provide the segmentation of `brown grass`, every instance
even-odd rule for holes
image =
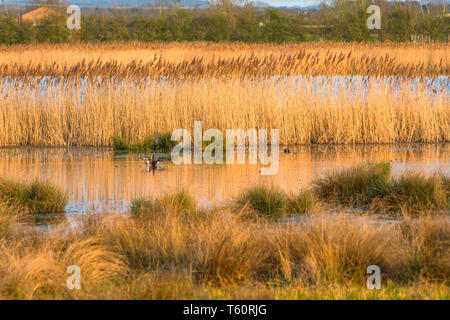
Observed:
[[[13,229],[9,231],[8,241],[2,234],[0,240],[0,295],[6,299],[63,298],[67,299],[108,298],[173,299],[226,297],[255,298],[310,298],[315,296],[333,298],[369,298],[369,293],[364,293],[367,265],[378,264],[383,272],[383,291],[379,292],[379,298],[390,296],[444,297],[449,276],[448,221],[445,217],[427,217],[403,220],[397,225],[376,222],[365,217],[356,218],[341,214],[336,216],[314,215],[303,224],[282,225],[256,220],[242,220],[244,212],[237,212],[233,209],[216,209],[205,212],[197,211],[180,215],[175,207],[167,206],[150,209],[164,212],[128,217],[116,215],[105,216],[94,214],[80,218],[76,230],[64,224],[51,233]],[[80,265],[82,275],[81,290],[68,290],[65,285],[68,276],[65,272],[67,265]]]
[[[273,76],[361,75],[366,76],[426,76],[449,75],[447,44],[380,44],[334,43],[319,43],[268,45],[190,43],[147,44],[137,43],[7,46],[0,47],[0,76],[10,76],[9,80],[0,80],[0,146],[44,145],[49,146],[110,146],[114,136],[134,144],[162,132],[170,132],[180,127],[190,129],[194,120],[202,120],[205,129],[252,128],[280,129],[281,144],[331,144],[437,142],[449,141],[450,121],[447,90],[439,90],[429,97],[430,88],[423,82],[414,90],[407,83],[396,78],[387,82],[371,80],[361,83],[342,84],[336,96],[330,86],[316,90],[316,86],[334,81],[330,78],[318,83],[307,77],[298,84],[294,78],[276,81]],[[59,77],[43,81],[40,76]]]
[[[161,132],[170,132],[178,128],[185,128],[191,131],[195,120],[203,120],[203,129],[216,128],[224,132],[228,129],[244,129],[253,128],[280,129],[280,143],[285,144],[342,144],[444,142],[450,141],[450,112],[446,91],[439,91],[432,100],[427,95],[427,88],[420,87],[413,91],[406,83],[401,84],[396,93],[389,83],[374,83],[366,89],[359,85],[341,88],[338,95],[333,95],[330,87],[314,93],[314,82],[306,79],[297,85],[294,80],[284,81],[214,80],[205,80],[174,81],[137,85],[127,81],[116,83],[97,84],[89,82],[85,85],[75,81],[51,84],[44,88],[39,87],[36,81],[25,84],[12,84],[0,83],[0,89],[4,97],[0,101],[0,146],[110,146],[114,137],[122,137],[131,143],[142,141]]]
[[[21,77],[36,76],[91,77],[107,77],[111,76],[119,78],[148,77],[152,78],[167,77],[247,77],[255,77],[279,75],[362,75],[385,76],[389,75],[402,76],[449,75],[449,67],[447,55],[449,44],[340,43],[330,42],[291,44],[242,44],[230,43],[216,44],[199,42],[195,43],[130,43],[59,45],[21,45],[0,47],[0,75]]]

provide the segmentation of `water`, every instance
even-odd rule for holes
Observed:
[[[421,90],[424,89],[428,94],[432,95],[438,92],[444,92],[448,93],[450,90],[450,77],[446,76],[428,77],[407,77],[391,76],[385,77],[363,76],[274,76],[269,78],[259,79],[247,79],[248,85],[275,84],[273,85],[292,84],[294,88],[300,88],[306,84],[311,87],[316,94],[330,93],[330,91],[337,96],[341,91],[350,89],[356,91],[360,89],[366,92],[370,87],[386,85],[390,87],[398,94],[401,89]],[[100,77],[90,78],[79,78],[76,80],[70,80],[59,77],[32,77],[25,81],[21,78],[9,77],[0,78],[0,85],[5,88],[5,93],[7,88],[21,87],[24,91],[35,90],[38,92],[44,92],[48,89],[61,90],[71,90],[74,85],[80,85],[80,94],[84,94],[87,88],[94,85],[133,86],[133,80],[140,84],[140,87],[159,86],[165,86],[170,85],[173,79],[162,77],[158,79],[148,78],[135,80],[131,79],[105,78]],[[182,86],[184,82],[183,78],[177,79],[177,85]],[[204,80],[210,82],[215,80],[211,78],[205,79],[198,79],[198,81]]]
[[[280,169],[275,176],[260,176],[259,165],[186,165],[176,166],[169,162],[164,164],[166,169],[149,173],[139,155],[125,155],[115,156],[110,149],[78,148],[0,148],[0,176],[22,180],[42,179],[52,182],[70,193],[70,200],[66,208],[67,214],[77,214],[91,212],[122,212],[127,211],[132,200],[144,196],[154,197],[184,189],[190,192],[202,206],[212,206],[229,203],[242,190],[255,185],[274,185],[288,192],[295,192],[310,186],[312,181],[328,170],[343,168],[365,161],[392,161],[395,176],[406,170],[416,170],[428,173],[441,172],[450,176],[450,144],[439,144],[435,145],[396,145],[350,146],[319,146],[291,148],[292,154],[280,153]]]

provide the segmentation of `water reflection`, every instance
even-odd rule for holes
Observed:
[[[91,211],[126,211],[131,200],[141,196],[156,196],[183,189],[187,190],[205,206],[228,202],[243,189],[258,184],[275,185],[288,192],[295,192],[310,185],[313,179],[330,169],[346,167],[362,161],[392,161],[395,174],[408,169],[419,170],[429,173],[440,171],[450,175],[450,143],[438,145],[408,145],[344,146],[320,146],[291,148],[292,154],[280,153],[280,168],[278,174],[271,176],[260,176],[258,165],[186,165],[176,166],[168,162],[166,170],[148,171],[144,163],[139,155],[115,156],[109,149],[77,148],[66,149],[56,148],[12,148],[0,149],[0,176],[23,180],[38,179],[51,181],[70,192],[71,199],[66,209],[68,213],[83,213]]]

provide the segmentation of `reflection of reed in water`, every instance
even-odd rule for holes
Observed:
[[[185,188],[201,202],[215,202],[228,201],[242,190],[250,186],[262,184],[267,185],[276,185],[288,192],[295,192],[310,185],[313,179],[328,169],[344,167],[363,161],[394,161],[394,170],[404,169],[409,167],[427,170],[437,170],[450,171],[450,164],[445,159],[450,159],[450,144],[416,146],[404,145],[385,145],[350,147],[346,146],[321,146],[290,148],[294,152],[290,155],[280,154],[280,170],[276,176],[260,176],[258,166],[250,165],[189,165],[175,166],[168,162],[169,170],[159,171],[154,174],[146,172],[145,166],[140,157],[131,156],[114,158],[111,151],[85,148],[63,149],[0,149],[0,176],[29,180],[37,178],[50,181],[70,192],[72,201],[81,202],[85,201],[106,200],[111,202],[124,203],[141,196],[158,196]]]

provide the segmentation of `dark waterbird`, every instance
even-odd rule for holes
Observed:
[[[142,159],[145,161],[146,165],[150,167],[155,170],[159,168],[159,165],[161,161],[158,159],[153,155],[149,158],[146,157]]]

